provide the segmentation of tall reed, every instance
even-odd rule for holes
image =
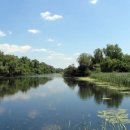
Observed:
[[[108,82],[113,85],[116,85],[120,87],[124,86],[122,87],[126,86],[124,87],[130,87],[130,73],[92,73],[90,77],[98,80],[102,82]]]

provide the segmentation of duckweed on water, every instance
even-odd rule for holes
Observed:
[[[104,124],[106,125],[102,126],[102,128],[106,128],[104,130],[106,129],[108,125],[110,126],[108,127],[110,127],[114,130],[127,130],[126,126],[124,125],[129,124],[130,124],[130,119],[128,118],[128,114],[126,112],[128,111],[124,109],[120,109],[116,110],[108,110],[98,111],[98,117],[102,118],[103,119],[105,123]]]

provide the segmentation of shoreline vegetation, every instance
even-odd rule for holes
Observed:
[[[43,62],[40,62],[37,60],[36,59],[32,60],[27,57],[24,57],[24,56],[20,58],[16,56],[7,54],[4,54],[4,53],[0,51],[0,78],[3,77],[14,77],[18,76],[35,75],[47,74],[54,73],[60,73],[64,70],[59,68],[54,68],[54,67]]]
[[[111,89],[113,89],[125,91],[130,91],[130,55],[126,54],[123,53],[121,48],[116,44],[115,45],[111,44],[107,44],[106,48],[101,49],[99,48],[94,51],[93,55],[88,54],[88,53],[81,53],[77,59],[79,66],[77,67],[76,68],[73,64],[64,69],[64,77],[70,77],[75,78],[79,80],[86,81],[94,83],[98,86],[102,86],[107,87]]]
[[[76,80],[81,81],[89,82],[94,84],[98,87],[111,89],[119,91],[122,93],[130,93],[130,87],[128,86],[123,86],[125,85],[120,86],[122,85],[118,86],[118,84],[106,81],[100,80],[95,78],[89,77],[75,77]]]

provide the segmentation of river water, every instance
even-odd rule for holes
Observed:
[[[88,82],[76,81],[73,79],[67,79],[69,78],[64,79],[58,75],[48,75],[44,76],[24,77],[4,79],[0,79],[0,130],[126,130],[124,129],[130,130],[130,95],[129,93],[114,91],[116,90],[111,90],[100,87]]]

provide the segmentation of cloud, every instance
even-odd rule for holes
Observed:
[[[47,49],[43,48],[39,49],[32,49],[32,51],[39,52],[47,52]]]
[[[44,58],[48,61],[55,61],[56,63],[56,59],[58,61],[71,61],[73,58],[72,57],[62,53],[58,53],[58,52],[43,48],[32,48],[32,51],[41,53],[44,52],[44,54],[48,57]]]
[[[95,4],[97,4],[98,0],[90,0],[90,3],[94,5]]]
[[[39,30],[35,29],[28,29],[27,31],[33,34],[36,34],[40,32]]]
[[[32,47],[28,45],[19,45],[4,43],[6,44],[0,44],[0,50],[7,53],[20,52],[25,52],[29,50],[31,50]]]
[[[50,38],[46,41],[50,42],[54,42],[56,40],[51,38]]]
[[[47,41],[50,43],[52,43],[59,47],[63,44],[61,43],[57,43],[57,41],[55,39],[51,38],[50,37]]]
[[[62,19],[64,17],[62,15],[54,14],[50,13],[52,12],[47,11],[45,12],[41,12],[41,17],[46,20],[51,21],[55,21],[59,19]]]
[[[7,34],[4,32],[0,30],[0,37],[5,37]]]
[[[55,67],[64,67],[64,68],[71,64],[76,64],[74,65],[78,64],[76,62],[77,56],[78,58],[79,53],[71,54],[72,55],[57,52],[49,49],[44,48],[40,47],[42,48],[33,48],[32,46],[28,45],[24,45],[8,44],[9,43],[1,44],[0,42],[0,50],[6,54],[15,54],[16,52],[19,53],[23,53],[21,54],[25,53],[30,54],[28,53],[32,54],[33,52],[33,56],[31,56],[31,60],[32,58],[36,58],[35,55],[39,56],[37,58],[40,62],[44,62],[43,61],[48,64],[53,65]],[[61,47],[61,43],[59,43],[59,45],[58,44],[58,42],[56,45]],[[38,54],[39,53],[41,54]]]

